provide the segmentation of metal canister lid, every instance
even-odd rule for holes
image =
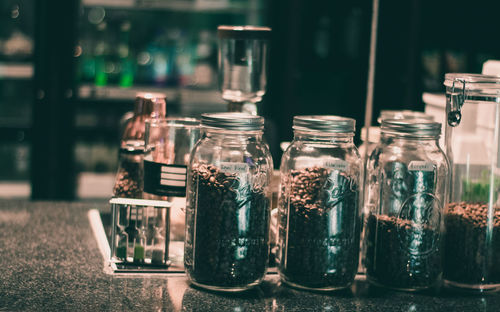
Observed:
[[[351,118],[329,115],[307,115],[303,116],[295,116],[293,120],[293,129],[301,131],[318,131],[330,133],[353,133],[355,130],[355,120]]]
[[[240,131],[259,131],[263,130],[264,126],[264,119],[263,117],[242,113],[236,113],[229,112],[225,113],[212,113],[202,114],[201,122],[201,126],[207,128],[212,128],[229,130]]]
[[[271,28],[267,27],[255,26],[234,26],[222,25],[218,27],[218,37],[222,39],[259,39],[266,40],[270,38]]]
[[[146,115],[153,118],[160,118],[166,116],[166,95],[162,93],[140,92],[136,94],[135,104],[135,114]]]
[[[426,138],[427,137],[436,138],[440,136],[441,130],[441,124],[437,122],[419,119],[387,119],[382,121],[381,128],[382,134],[391,134],[404,137]]]

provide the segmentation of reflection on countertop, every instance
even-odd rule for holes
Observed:
[[[467,295],[446,289],[434,290],[422,293],[404,293],[371,287],[363,278],[358,278],[351,289],[338,292],[318,293],[295,290],[279,284],[277,275],[269,275],[260,287],[241,294],[227,294],[215,293],[190,287],[185,274],[105,274],[104,261],[90,227],[87,215],[89,209],[110,210],[105,203],[84,203],[9,201],[0,201],[0,249],[2,253],[0,260],[0,310],[16,311],[49,310],[94,311],[127,311],[131,310],[144,311],[413,311],[499,311],[500,295]]]

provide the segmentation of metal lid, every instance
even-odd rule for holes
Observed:
[[[135,114],[138,115],[143,115],[148,116],[154,118],[158,118],[165,117],[166,113],[166,95],[162,93],[140,92],[136,94],[136,97],[134,106]]]
[[[399,136],[407,137],[424,138],[436,138],[440,136],[441,130],[441,124],[437,122],[419,119],[387,119],[382,121],[381,128],[382,134],[391,134]]]
[[[218,37],[222,39],[261,39],[266,40],[270,38],[271,28],[267,27],[253,26],[234,26],[222,25],[218,27]]]
[[[262,131],[264,127],[264,119],[263,117],[251,115],[243,113],[236,113],[228,112],[226,113],[212,113],[202,114],[201,126],[211,128],[240,131]]]
[[[308,115],[304,116],[295,116],[293,120],[293,129],[301,131],[320,131],[330,133],[354,133],[355,129],[355,120],[351,118],[329,115]]]
[[[405,110],[381,110],[379,118],[377,120],[380,124],[383,120],[388,119],[421,119],[425,120],[434,121],[434,120],[433,116],[424,113],[419,111]]]

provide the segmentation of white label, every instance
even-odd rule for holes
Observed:
[[[218,165],[220,166],[220,170],[225,173],[238,173],[238,174],[242,173],[246,173],[248,168],[248,164],[244,163],[236,163],[226,162],[222,162]]]
[[[161,180],[170,180],[185,181],[186,179],[186,175],[178,174],[161,173]]]
[[[180,174],[184,174],[184,176],[187,172],[187,168],[183,167],[164,166],[163,167],[162,165],[161,172],[163,173]]]
[[[409,165],[408,170],[413,171],[433,171],[434,169],[434,165],[432,162],[420,161],[411,161]]]
[[[160,182],[161,185],[167,186],[184,187],[186,186],[186,182],[185,181],[177,180],[163,180],[163,178]]]
[[[349,163],[347,161],[341,160],[326,160],[328,161],[324,161],[324,167],[334,169],[334,170],[347,171],[349,167]]]

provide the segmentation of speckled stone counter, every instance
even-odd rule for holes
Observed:
[[[363,280],[357,280],[351,289],[339,292],[323,294],[299,291],[278,285],[276,275],[269,275],[262,286],[246,293],[231,295],[213,293],[191,288],[183,274],[143,275],[111,275],[104,273],[104,262],[90,227],[87,214],[90,209],[108,210],[107,204],[48,202],[0,201],[0,311],[195,311],[451,311],[500,311],[500,294],[479,295],[466,295],[445,289],[419,294],[400,293],[371,287]]]

